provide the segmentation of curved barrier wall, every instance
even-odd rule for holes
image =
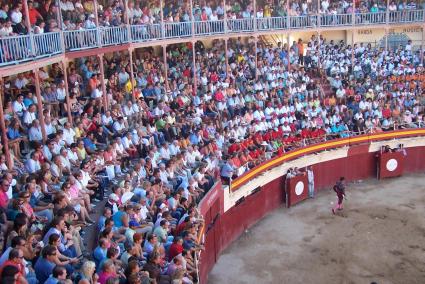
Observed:
[[[208,193],[200,203],[199,208],[205,219],[204,234],[205,249],[200,255],[200,275],[201,283],[207,283],[208,274],[216,262],[221,252],[245,231],[268,213],[274,210],[286,202],[285,187],[286,183],[285,176],[286,170],[291,167],[303,167],[314,165],[315,184],[316,190],[328,188],[342,175],[349,181],[376,177],[378,160],[376,154],[382,146],[387,145],[393,148],[403,144],[405,150],[404,163],[404,173],[425,170],[425,129],[421,128],[365,135],[344,139],[339,139],[309,146],[289,152],[283,156],[275,158],[253,169],[233,182],[240,180],[238,187],[231,190],[217,183]]]

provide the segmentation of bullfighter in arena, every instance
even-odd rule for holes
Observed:
[[[345,179],[344,177],[340,177],[339,181],[337,181],[333,188],[334,191],[336,192],[338,200],[336,205],[333,209],[332,207],[332,213],[335,214],[335,210],[337,209],[339,210],[343,210],[343,200],[345,197]]]

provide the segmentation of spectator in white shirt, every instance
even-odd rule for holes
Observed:
[[[42,134],[41,130],[38,119],[34,120],[30,129],[29,130],[28,135],[29,141],[33,141],[38,142],[42,141]]]
[[[218,16],[216,11],[214,11],[210,16],[210,21],[217,21],[218,20]]]
[[[66,122],[64,126],[63,133],[63,139],[68,146],[75,142],[75,136],[76,134],[74,130],[69,122]]]
[[[16,101],[14,101],[12,107],[14,112],[21,118],[26,110],[25,104],[23,103],[24,97],[23,95],[19,95]]]
[[[39,163],[38,153],[34,151],[34,152],[31,153],[30,157],[25,164],[25,167],[28,172],[28,173],[32,174],[35,173],[41,169],[40,162]]]
[[[22,12],[22,3],[18,2],[12,10],[10,14],[10,18],[13,24],[14,25],[19,24],[22,22],[22,18],[23,16],[21,10]]]
[[[9,19],[6,23],[2,24],[2,27],[0,29],[0,37],[13,36],[14,34],[13,30],[12,23]]]
[[[170,149],[168,143],[166,142],[165,141],[160,149],[160,152],[161,158],[165,160],[169,160],[171,157]]]
[[[125,126],[124,119],[123,117],[119,117],[117,121],[115,121],[113,125],[113,129],[116,134],[123,134],[123,133],[125,130]]]
[[[94,29],[96,28],[95,17],[93,14],[90,14],[87,20],[85,21],[84,26],[85,29]]]
[[[36,106],[33,104],[29,106],[28,110],[24,112],[23,118],[23,122],[26,127],[30,127],[33,121],[37,118],[36,111]]]
[[[16,88],[21,89],[26,88],[27,84],[28,86],[29,80],[22,74],[24,73],[20,73],[15,80],[15,84],[14,82]]]

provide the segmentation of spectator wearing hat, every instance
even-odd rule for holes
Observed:
[[[94,14],[90,14],[87,18],[87,19],[84,24],[84,28],[87,29],[95,29],[96,27],[95,19],[95,15]]]

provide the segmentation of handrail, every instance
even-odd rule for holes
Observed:
[[[99,47],[99,42],[100,44],[99,37],[100,29],[85,29],[81,30],[76,30],[64,31],[65,50],[70,51],[74,51],[94,48]]]
[[[384,132],[379,133],[367,134],[345,138],[341,138],[315,144],[295,149],[264,162],[232,181],[230,187],[232,191],[236,191],[243,185],[250,180],[262,174],[268,170],[281,164],[284,162],[318,151],[328,150],[342,147],[352,145],[375,141],[416,136],[425,136],[425,128],[418,128],[414,129],[407,129]]]
[[[25,61],[31,60],[32,58],[31,48],[30,41],[30,35],[22,35],[20,36],[15,36],[0,38],[0,66],[19,63]]]
[[[124,25],[123,26],[105,27],[101,28],[100,31],[101,45],[104,46],[115,45],[129,42],[129,38],[128,31],[127,27]]]
[[[36,34],[32,37],[34,37],[34,44],[35,46],[34,55],[38,58],[49,56],[62,53],[62,48],[60,36],[60,32],[52,32],[50,33]]]
[[[126,25],[110,27],[100,27],[93,29],[69,30],[61,32],[5,37],[0,38],[0,67],[36,59],[53,54],[74,51],[84,50],[106,46],[154,41],[159,40],[186,38],[201,38],[209,35],[253,33],[256,25],[258,33],[271,32],[278,30],[290,30],[313,29],[319,26],[323,28],[343,26],[365,26],[371,24],[379,25],[405,23],[425,23],[425,10],[405,10],[407,11],[367,13],[329,15],[325,14],[298,16],[231,19],[212,21],[194,21],[192,30],[192,22],[166,22],[159,24]],[[46,51],[53,50],[51,54]],[[50,43],[49,47],[44,45]],[[63,42],[61,39],[63,32]]]

